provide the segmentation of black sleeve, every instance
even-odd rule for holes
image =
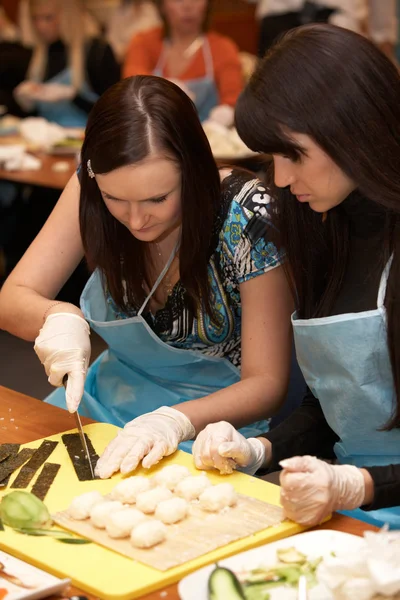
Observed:
[[[363,506],[362,509],[367,511],[396,506],[400,506],[400,464],[393,465],[372,467],[364,467],[370,474],[374,482],[375,490],[375,494],[373,502],[367,506]]]
[[[93,91],[100,96],[111,86],[120,80],[120,67],[117,62],[110,46],[103,40],[96,38],[91,41],[87,51],[86,66],[86,71],[90,86]],[[77,95],[73,101],[76,105],[87,113],[89,113],[94,103],[90,102],[81,96]]]
[[[31,50],[24,47],[19,42],[0,42],[0,104],[7,106],[7,112],[13,115],[20,117],[27,116],[16,101],[13,95],[14,88],[21,83],[25,79],[32,54]]]
[[[268,471],[280,470],[279,461],[296,455],[311,455],[326,459],[332,459],[336,458],[332,447],[339,439],[336,433],[331,429],[326,420],[319,401],[313,395],[308,387],[301,405],[286,420],[262,436],[268,439],[272,445],[272,461]]]

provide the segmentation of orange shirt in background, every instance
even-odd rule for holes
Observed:
[[[213,61],[214,75],[219,95],[219,103],[234,106],[243,87],[243,77],[238,48],[230,39],[217,33],[210,32],[205,35],[209,42]],[[157,28],[135,35],[128,48],[123,69],[123,77],[127,77],[141,74],[146,75],[152,74],[158,63],[163,47],[163,28]],[[200,48],[193,57],[192,61],[186,70],[177,78],[183,81],[205,77],[206,71],[203,50]],[[166,78],[171,77],[165,67],[162,75]]]

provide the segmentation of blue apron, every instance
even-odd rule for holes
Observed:
[[[213,60],[210,45],[208,39],[204,36],[202,47],[206,71],[206,75],[200,78],[185,80],[182,81],[194,95],[194,102],[196,106],[200,121],[205,121],[209,116],[210,111],[219,104],[219,95],[214,76]],[[165,65],[165,49],[163,49],[160,55],[158,63],[152,74],[163,78],[163,73]]]
[[[308,385],[315,397],[319,400],[327,422],[340,439],[334,449],[339,463],[355,465],[359,467],[378,466],[400,463],[400,428],[389,431],[377,431],[389,421],[395,405],[395,391],[387,342],[386,315],[384,304],[390,261],[383,272],[378,295],[377,309],[303,321],[293,314],[292,321],[298,362]],[[345,511],[348,515],[379,526],[388,523],[393,528],[400,528],[400,506],[392,508],[369,511]]]
[[[64,100],[55,102],[46,102],[40,101],[35,104],[39,115],[51,122],[55,122],[61,126],[68,127],[85,127],[88,115],[70,100]],[[70,69],[66,68],[45,83],[55,83],[69,86],[73,83]],[[96,102],[99,96],[91,91],[88,84],[85,81],[79,93],[79,96],[92,103]]]
[[[81,309],[90,326],[105,340],[109,347],[89,368],[79,412],[98,421],[111,423],[122,427],[128,422],[145,413],[153,411],[162,406],[172,406],[208,395],[240,381],[240,372],[227,359],[207,356],[201,352],[171,347],[158,338],[141,315],[165,275],[175,255],[175,250],[136,316],[126,319],[118,319],[106,299],[101,275],[98,270],[93,273],[86,285],[81,297]],[[268,430],[267,421],[261,421],[240,429],[245,437],[254,437]],[[59,388],[46,398],[46,402],[65,409],[65,388]],[[179,445],[182,450],[191,451],[192,440]]]

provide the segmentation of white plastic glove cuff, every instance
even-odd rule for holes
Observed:
[[[45,369],[50,384],[62,387],[64,375],[68,375],[66,390],[66,397],[67,407],[70,412],[76,412],[83,394],[85,381],[91,353],[90,340],[90,329],[88,324],[81,316],[71,313],[53,313],[48,316],[35,341],[34,349]]]
[[[181,412],[170,407],[164,406],[152,412],[140,416],[125,425],[124,429],[120,431],[114,440],[110,443],[97,463],[96,472],[101,478],[108,478],[115,472],[119,470],[124,474],[135,470],[141,461],[144,468],[149,468],[159,462],[162,458],[175,452],[179,443],[195,437],[195,430],[189,419]]]
[[[174,429],[178,429],[177,434],[181,440],[178,443],[189,440],[195,437],[196,431],[188,417],[181,412],[173,408],[167,406],[163,406],[150,413],[145,413],[147,414],[138,417],[125,425],[124,429],[128,429],[132,426],[140,426],[143,421],[148,419],[149,414],[153,416],[159,415],[160,416],[171,420],[170,426],[174,427]],[[164,427],[168,427],[167,423]]]
[[[248,465],[243,467],[239,466],[237,468],[238,471],[251,475],[253,475],[264,465],[266,458],[266,449],[264,445],[259,438],[248,438],[247,441],[251,448],[251,459]]]
[[[352,510],[361,506],[364,504],[365,490],[365,482],[362,472],[357,467],[350,465],[332,465],[333,482],[332,487],[335,491],[335,495],[333,499],[333,510]]]

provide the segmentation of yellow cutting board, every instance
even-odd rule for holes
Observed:
[[[234,542],[189,562],[163,572],[139,563],[93,543],[85,545],[68,545],[51,538],[25,536],[17,533],[8,528],[4,531],[0,531],[0,549],[39,567],[58,576],[71,578],[74,585],[98,597],[108,600],[127,600],[134,599],[178,581],[191,572],[205,565],[253,547],[301,532],[305,529],[292,522],[286,522],[276,527],[263,530],[253,535]],[[65,448],[60,434],[45,438],[60,442],[47,461],[62,465],[44,501],[52,513],[66,509],[74,497],[87,491],[95,489],[104,494],[108,494],[120,479],[121,475],[115,475],[109,480],[101,480],[82,482],[78,480]],[[215,484],[228,479],[238,492],[279,506],[279,487],[240,473],[235,473],[227,477],[209,471],[210,480]],[[118,428],[107,424],[94,424],[83,427],[91,440],[96,451],[100,455],[108,443],[116,434]],[[150,470],[139,468],[134,474],[151,476],[159,469],[169,464],[179,464],[187,466],[193,473],[197,473],[191,455],[184,452],[179,451]],[[23,446],[37,448],[42,439]],[[0,494],[0,498],[10,491],[9,487]],[[11,482],[16,478],[14,473]]]

